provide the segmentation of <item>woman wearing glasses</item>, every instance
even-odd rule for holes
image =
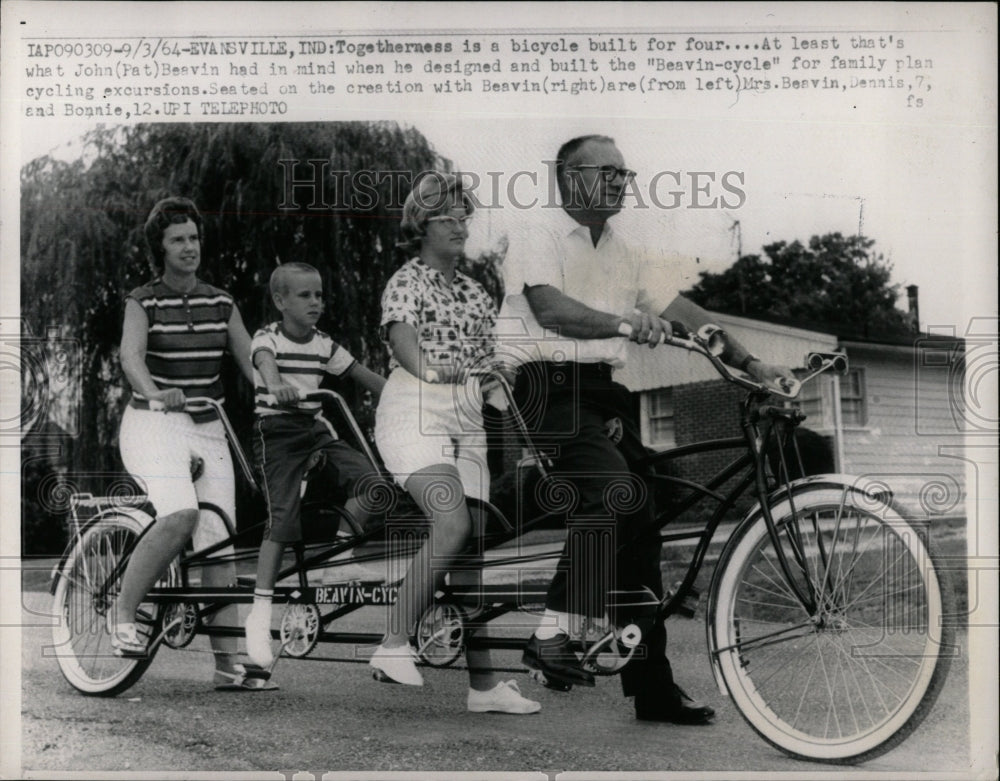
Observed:
[[[404,204],[400,246],[417,254],[392,276],[382,296],[381,330],[390,351],[390,374],[377,408],[375,437],[386,466],[432,522],[428,537],[414,557],[389,613],[386,635],[370,661],[376,680],[419,686],[423,685],[408,638],[423,611],[432,603],[437,576],[458,563],[474,529],[466,498],[488,499],[489,479],[482,416],[482,396],[470,369],[488,367],[494,355],[495,304],[480,285],[456,269],[464,251],[473,204],[454,175],[432,172],[419,179]],[[534,713],[541,705],[522,697],[514,681],[496,682],[488,649],[467,649],[470,684],[467,705],[472,712]],[[479,574],[467,568],[476,558],[465,557],[465,571],[451,574],[452,583],[476,584]]]

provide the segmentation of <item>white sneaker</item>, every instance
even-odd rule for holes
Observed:
[[[371,657],[369,664],[373,669],[373,677],[380,682],[397,683],[415,686],[423,686],[423,678],[416,666],[416,652],[408,643],[407,645],[390,648],[380,645]]]
[[[490,691],[478,691],[470,688],[467,700],[467,709],[471,712],[497,712],[515,714],[528,714],[535,713],[541,710],[541,704],[521,696],[517,683],[513,680],[500,683]]]
[[[141,657],[146,655],[147,649],[145,640],[138,635],[135,623],[128,622],[109,625],[109,633],[111,637],[111,645],[116,655],[123,657]]]
[[[248,657],[258,666],[265,669],[269,669],[273,662],[273,655],[271,649],[270,616],[262,611],[251,609],[245,624],[245,632]]]

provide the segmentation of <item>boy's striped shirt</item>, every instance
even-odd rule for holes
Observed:
[[[294,405],[285,405],[278,409],[264,402],[261,397],[269,392],[256,364],[256,359],[259,351],[265,351],[274,356],[281,379],[287,384],[307,392],[318,389],[325,373],[339,376],[350,370],[356,361],[350,353],[335,342],[329,335],[315,328],[307,337],[299,338],[288,335],[280,322],[274,322],[258,330],[254,335],[251,346],[251,359],[254,364],[255,412],[259,415],[285,414],[295,412],[317,413],[322,405],[317,401],[301,401]]]
[[[148,284],[134,289],[125,297],[140,304],[148,317],[148,330],[145,363],[154,382],[160,389],[179,388],[189,397],[205,396],[221,401],[225,400],[221,374],[221,365],[228,341],[228,323],[235,305],[231,295],[199,280],[193,289],[186,293],[175,291],[159,278]],[[149,409],[148,400],[139,392],[133,389],[130,404],[136,408]],[[200,422],[215,419],[215,412],[192,413],[193,420]]]

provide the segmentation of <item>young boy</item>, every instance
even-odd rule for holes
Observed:
[[[304,263],[290,263],[279,266],[270,277],[270,292],[282,319],[257,331],[251,344],[256,400],[253,449],[263,480],[263,489],[267,503],[268,521],[259,555],[254,602],[245,626],[248,655],[255,664],[268,669],[273,661],[270,642],[271,613],[273,590],[286,544],[301,540],[301,481],[311,454],[322,450],[339,488],[350,496],[343,506],[363,525],[366,516],[353,494],[354,485],[363,477],[377,473],[375,468],[362,454],[337,439],[332,427],[322,416],[319,401],[299,401],[299,391],[316,391],[325,373],[350,378],[378,397],[386,380],[355,361],[351,355],[315,326],[323,310],[322,280],[316,268]],[[265,393],[276,397],[278,407],[264,402]]]

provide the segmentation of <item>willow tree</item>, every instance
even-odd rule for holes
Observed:
[[[124,396],[118,353],[123,294],[151,277],[140,227],[154,202],[171,194],[192,197],[206,217],[200,276],[234,294],[250,332],[273,317],[266,288],[269,274],[280,263],[295,260],[314,264],[323,276],[328,306],[320,325],[372,368],[384,369],[386,354],[377,337],[380,292],[400,261],[394,250],[402,204],[414,174],[430,169],[445,170],[450,166],[416,130],[385,122],[355,123],[146,125],[96,130],[86,135],[79,159],[68,163],[43,156],[23,167],[21,178],[21,275],[22,329],[27,344],[50,332],[67,347],[65,392],[58,400],[34,398],[51,392],[33,378],[51,371],[49,357],[38,358],[39,372],[26,372],[22,390],[24,409],[43,410],[23,441],[26,465],[49,445],[48,465],[70,473],[72,486],[101,493],[119,467],[114,443]],[[239,429],[249,427],[253,394],[229,364],[227,383],[228,408]],[[38,468],[25,469],[25,522],[43,511],[55,511]],[[54,451],[45,412],[51,420],[57,409],[76,421]],[[364,418],[359,398],[350,397]]]

